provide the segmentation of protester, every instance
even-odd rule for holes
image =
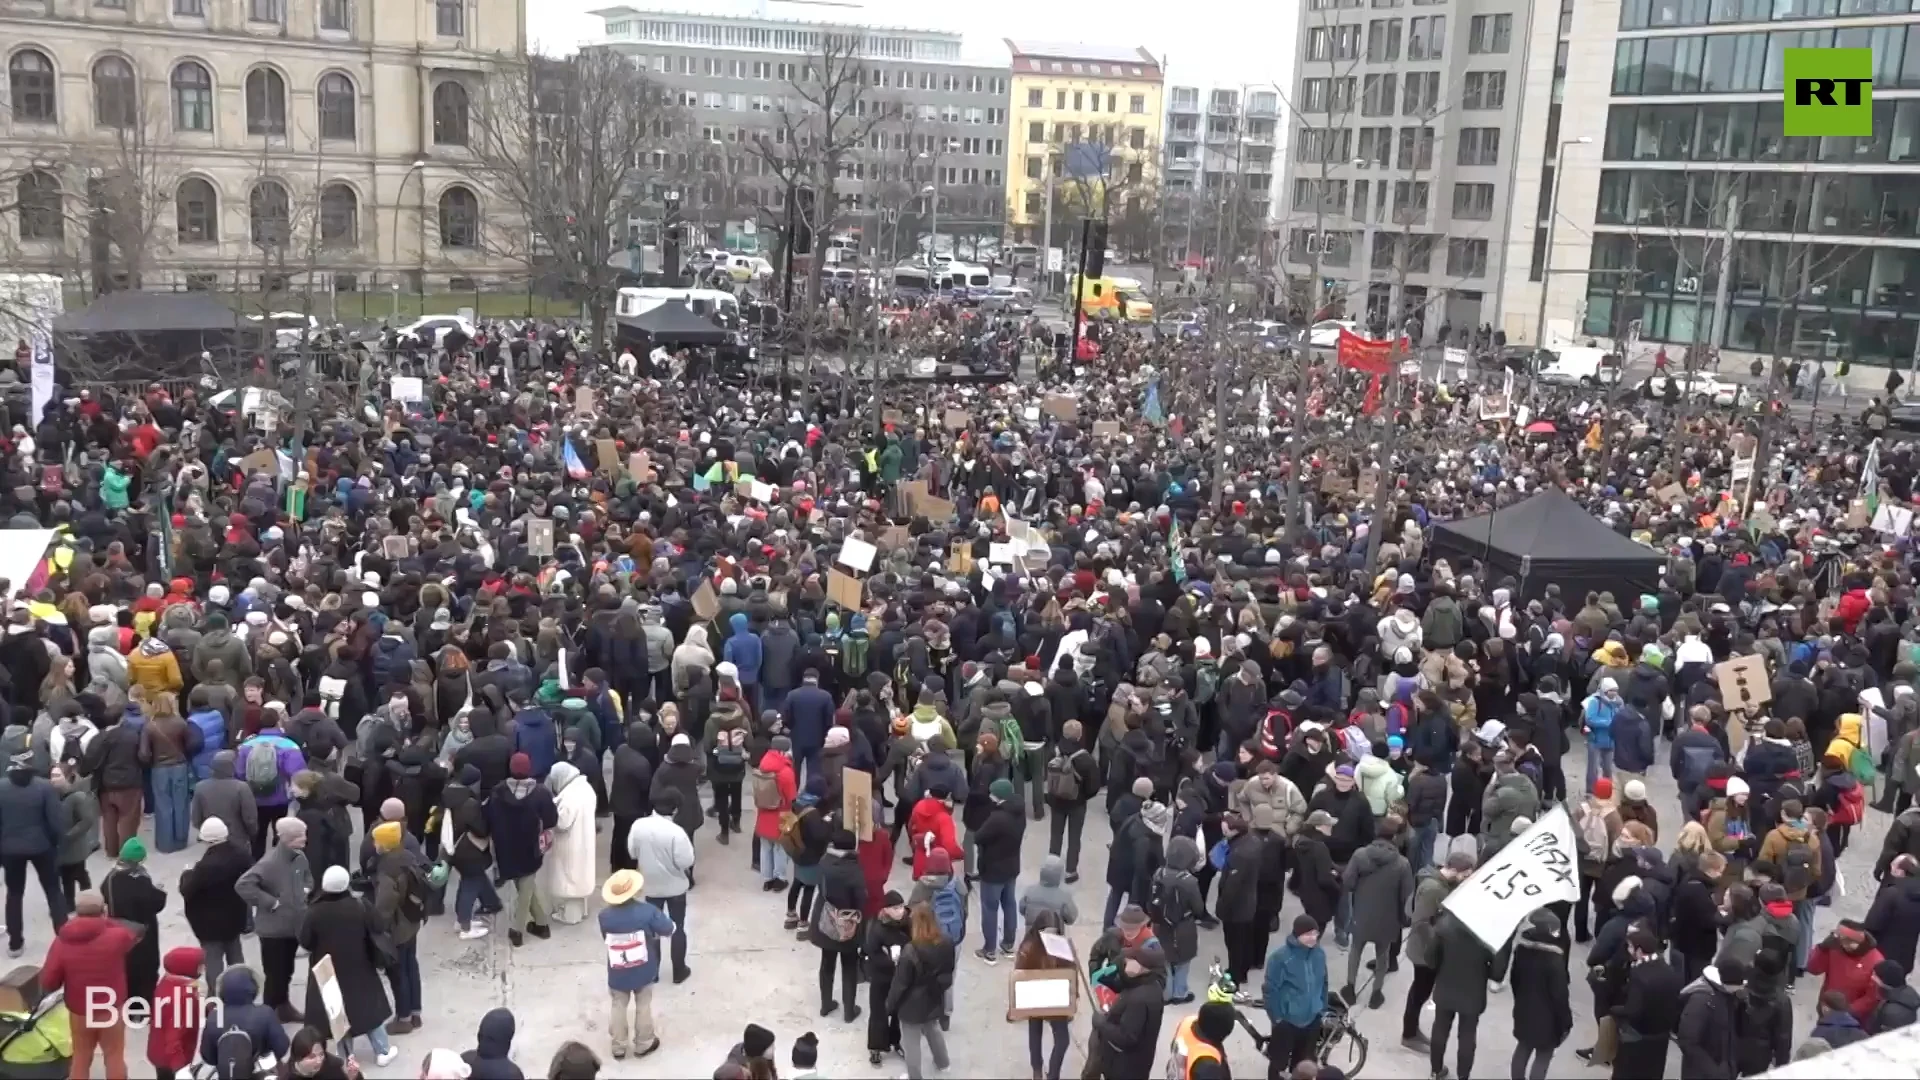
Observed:
[[[647,884],[637,870],[619,870],[609,877],[601,891],[605,906],[597,918],[606,947],[608,988],[613,1002],[609,1032],[613,1059],[623,1060],[630,1051],[638,1057],[646,1057],[660,1048],[652,1012],[652,991],[659,978],[660,938],[675,934],[676,922],[642,897]]]

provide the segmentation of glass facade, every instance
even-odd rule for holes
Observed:
[[[1616,45],[1612,84],[1613,96],[1782,91],[1784,53],[1789,48],[1872,48],[1875,89],[1920,89],[1920,23],[1892,25],[1623,38]]]

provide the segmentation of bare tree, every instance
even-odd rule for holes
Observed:
[[[650,176],[650,152],[668,144],[679,121],[677,108],[637,64],[610,49],[587,49],[559,62],[542,58],[501,66],[489,77],[471,109],[470,159],[464,167],[476,184],[510,207],[514,229],[480,229],[481,248],[545,272],[565,285],[587,306],[594,349],[603,345],[613,291],[625,270],[613,260],[626,249],[624,230],[616,230],[639,199],[641,183]]]

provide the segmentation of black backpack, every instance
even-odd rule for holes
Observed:
[[[249,1033],[239,1026],[229,1026],[219,1035],[215,1045],[215,1075],[218,1080],[250,1080],[259,1075],[258,1062],[253,1040]]]

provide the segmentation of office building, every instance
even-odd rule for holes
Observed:
[[[1567,84],[1568,66],[1610,44],[1610,31],[1599,45],[1574,33],[1580,8],[1613,0],[1550,0],[1462,6],[1424,0],[1307,0],[1301,15],[1290,148],[1279,213],[1284,264],[1296,306],[1307,307],[1317,292],[1326,308],[1360,319],[1418,316],[1429,339],[1439,328],[1492,324],[1523,340],[1530,331],[1538,288],[1528,270],[1544,256],[1546,213],[1556,161],[1566,142],[1584,132],[1563,113],[1580,108]],[[1597,142],[1600,122],[1593,117],[1591,137]]]
[[[0,56],[7,68],[5,108],[0,108],[0,172],[14,187],[0,196],[0,251],[11,269],[48,271],[101,288],[128,286],[282,291],[303,286],[349,292],[399,286],[409,292],[474,289],[525,271],[489,253],[491,230],[512,228],[507,212],[462,172],[470,131],[469,108],[501,61],[527,55],[525,0],[438,0],[394,7],[358,0],[29,0],[0,7]]]
[[[1723,367],[1777,354],[1911,367],[1920,330],[1920,9],[1903,0],[1610,0],[1600,5],[1618,38],[1596,80],[1608,95],[1603,136],[1591,149],[1597,165],[1578,194],[1571,174],[1561,193],[1561,235],[1593,235],[1556,253],[1556,267],[1570,263],[1580,271],[1555,280],[1550,306],[1557,316],[1597,336],[1638,338],[1641,351],[1702,341],[1721,349]],[[1860,138],[1787,137],[1783,133],[1783,49],[1870,47],[1874,66],[1872,136]],[[1726,311],[1717,302],[1730,203],[1734,210]]]
[[[1239,86],[1218,88],[1176,85],[1168,88],[1162,139],[1161,226],[1163,259],[1169,265],[1218,266],[1223,258],[1245,259],[1256,254],[1270,222],[1280,121],[1279,92]]]
[[[1157,236],[1120,239],[1142,231],[1131,226],[1149,220],[1161,156],[1154,144],[1162,132],[1163,65],[1148,50],[1008,39],[1012,70],[1010,141],[1006,170],[1007,218],[1017,239],[1036,242],[1047,218],[1048,191],[1053,190],[1056,230],[1065,216],[1104,216],[1120,235],[1113,246],[1154,246]],[[1063,239],[1057,232],[1052,244],[1059,246]]]
[[[697,15],[621,7],[594,11],[605,22],[601,44],[642,61],[687,114],[689,150],[661,150],[659,186],[677,185],[690,249],[706,246],[773,250],[759,242],[761,226],[784,205],[784,188],[760,151],[761,139],[779,139],[787,130],[781,110],[799,110],[822,97],[819,77],[811,63],[833,35],[856,35],[861,87],[850,126],[871,128],[867,148],[844,162],[835,187],[842,208],[833,232],[874,229],[876,235],[861,246],[883,258],[907,255],[932,223],[935,204],[943,249],[955,244],[964,256],[971,242],[998,237],[1003,229],[1009,74],[1006,64],[965,60],[959,35],[932,31],[797,21],[763,16]],[[660,191],[647,192],[630,227],[640,240],[657,219],[645,206],[658,203]],[[900,105],[901,119],[872,125],[866,112]]]

